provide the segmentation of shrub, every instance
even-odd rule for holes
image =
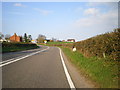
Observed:
[[[7,52],[14,51],[18,51],[30,49],[36,48],[39,47],[35,44],[31,43],[26,43],[16,42],[12,43],[14,42],[3,42],[2,45],[2,52]]]
[[[120,51],[119,48],[120,36],[119,38],[120,34],[120,29],[115,29],[113,32],[107,33],[100,35],[98,35],[95,37],[90,38],[86,40],[75,43],[75,45],[79,51],[85,55],[86,56],[93,56],[104,57],[109,56],[111,59],[118,60]]]

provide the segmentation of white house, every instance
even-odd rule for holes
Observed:
[[[68,39],[67,42],[75,42],[75,39]]]
[[[2,39],[0,39],[0,42],[10,42],[10,40]]]

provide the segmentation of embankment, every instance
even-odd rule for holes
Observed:
[[[57,46],[61,47],[63,51],[70,61],[76,65],[79,69],[79,70],[83,72],[84,75],[94,81],[99,87],[104,88],[118,88],[119,84],[119,79],[120,71],[118,67],[119,67],[120,61],[119,63],[120,53],[120,47],[119,49],[120,41],[120,29],[117,29],[112,32],[107,33],[99,35],[96,36],[79,42],[73,43],[66,43],[56,44],[52,44],[53,46]],[[72,51],[72,47],[75,46],[77,49],[77,51],[75,52]]]

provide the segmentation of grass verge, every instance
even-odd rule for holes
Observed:
[[[90,78],[98,84],[100,88],[118,88],[118,62],[110,61],[109,62],[108,58],[99,58],[95,57],[87,58],[83,56],[80,52],[76,51],[77,52],[72,52],[69,48],[61,47],[61,48],[65,54],[68,58],[69,60],[70,58],[71,62],[75,64],[80,70],[81,71],[88,77]]]

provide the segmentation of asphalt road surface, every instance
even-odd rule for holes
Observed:
[[[3,53],[2,56],[2,61],[4,61],[10,59],[21,57],[22,57],[31,53],[41,50],[45,48],[44,46],[40,46],[40,48],[36,49],[29,50],[16,52]]]
[[[28,57],[22,59],[18,61],[2,66],[2,88],[70,88],[70,83],[67,77],[63,66],[64,66],[62,62],[60,54],[60,50],[56,47],[52,47],[48,48],[45,46],[35,50],[31,50],[20,52],[9,53],[3,54],[3,61],[14,58],[20,57],[20,58],[25,56],[26,55],[31,53],[38,52],[35,54]],[[75,87],[80,88],[92,88],[94,87],[90,82],[86,81],[86,79],[82,76],[78,72],[74,66],[67,60],[63,53],[62,52],[63,58],[65,61],[65,65],[67,66],[69,74],[71,77],[72,81],[75,86]],[[37,51],[41,51],[39,52]],[[47,50],[44,50],[45,49]],[[43,50],[45,51],[42,51]]]

